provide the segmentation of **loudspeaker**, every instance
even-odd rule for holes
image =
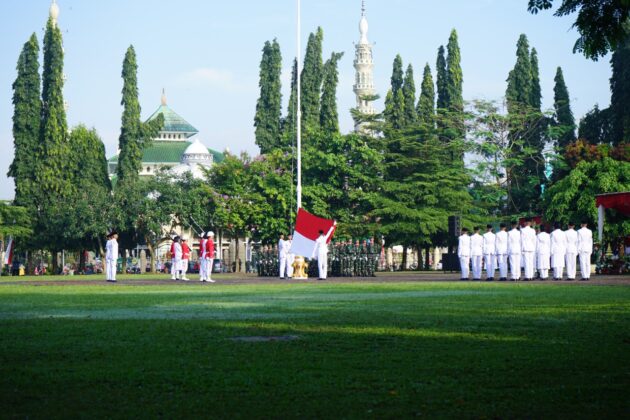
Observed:
[[[461,216],[449,216],[448,219],[448,234],[449,238],[451,241],[457,238],[461,235]]]

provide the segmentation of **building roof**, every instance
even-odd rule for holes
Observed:
[[[164,118],[164,125],[161,131],[166,132],[186,133],[186,137],[190,137],[198,133],[198,130],[176,113],[164,103],[146,120],[149,121],[154,120],[158,115],[162,114]]]
[[[188,141],[153,141],[150,147],[144,149],[143,153],[142,162],[147,163],[151,162],[156,163],[167,163],[180,164],[182,156],[186,150],[192,143]],[[217,163],[221,162],[224,158],[223,154],[212,149],[208,149],[209,153],[213,155],[213,160]],[[118,155],[109,158],[108,162],[113,163],[118,163]]]

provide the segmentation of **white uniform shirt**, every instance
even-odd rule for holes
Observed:
[[[106,260],[117,260],[118,256],[118,244],[116,239],[109,239],[106,245]]]
[[[486,232],[483,236],[483,254],[486,255],[494,255],[496,247],[495,248],[496,235],[492,232]]]
[[[176,242],[174,244],[174,259],[177,260],[181,260],[183,252],[182,251],[182,247],[180,243]]]
[[[459,238],[458,247],[458,257],[469,257],[471,254],[471,240],[470,236],[466,234],[462,234]]]
[[[573,229],[569,229],[565,231],[566,241],[566,253],[569,254],[577,254],[578,250],[578,236],[577,232]]]
[[[471,252],[472,257],[473,256],[479,256],[483,255],[483,238],[480,234],[476,233],[471,236],[470,242]]]
[[[521,255],[521,233],[518,229],[514,228],[508,232],[507,250],[509,255]]]
[[[286,241],[282,239],[280,239],[278,243],[278,250],[280,257],[286,257],[285,247],[285,243]]]
[[[320,235],[317,239],[315,244],[315,248],[313,252],[313,255],[318,257],[319,260],[319,258],[323,258],[327,256],[328,250],[325,236]]]
[[[565,232],[559,229],[555,229],[550,235],[551,239],[551,253],[554,255],[565,255],[566,251],[567,242]]]
[[[293,241],[288,240],[284,240],[283,243],[283,248],[281,252],[282,253],[286,256],[288,256],[289,253],[290,255],[290,250],[292,242]]]
[[[550,235],[546,232],[540,232],[537,236],[537,240],[536,251],[538,255],[545,256],[549,256],[551,253],[551,240]]]
[[[507,255],[508,253],[508,235],[506,231],[502,230],[495,235],[496,237],[495,244],[496,254],[499,255]]]
[[[521,247],[523,252],[536,252],[536,234],[534,229],[528,226],[521,229]]]
[[[592,253],[593,243],[592,235],[592,231],[586,227],[583,227],[577,231],[578,237],[578,253]]]

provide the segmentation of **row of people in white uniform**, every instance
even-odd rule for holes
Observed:
[[[560,223],[554,223],[554,229],[551,233],[544,231],[537,233],[531,226],[529,219],[520,230],[517,222],[512,222],[512,229],[508,232],[505,224],[500,224],[500,231],[495,234],[491,225],[487,225],[487,232],[481,236],[477,226],[472,236],[468,236],[468,229],[464,228],[459,238],[458,251],[462,276],[461,280],[468,280],[471,265],[473,280],[480,280],[482,275],[482,261],[485,266],[488,280],[493,280],[496,268],[499,268],[499,280],[503,281],[507,280],[509,263],[511,280],[520,280],[522,266],[525,280],[533,280],[536,268],[542,281],[548,279],[549,269],[553,269],[553,280],[561,280],[566,265],[567,280],[574,280],[576,276],[576,260],[579,255],[582,280],[589,280],[591,271],[591,257],[593,245],[592,232],[587,226],[587,222],[582,222],[580,230],[576,231],[573,223],[569,223],[566,231],[562,231]]]

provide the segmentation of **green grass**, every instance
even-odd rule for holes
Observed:
[[[630,287],[616,286],[534,284],[436,283],[245,285],[157,285],[134,287],[119,285],[49,285],[20,283],[0,285],[0,416],[23,418],[79,417],[93,418],[174,417],[244,417],[393,418],[417,416],[462,418],[620,418],[628,416],[630,379]],[[297,335],[296,341],[237,342],[232,337]]]

